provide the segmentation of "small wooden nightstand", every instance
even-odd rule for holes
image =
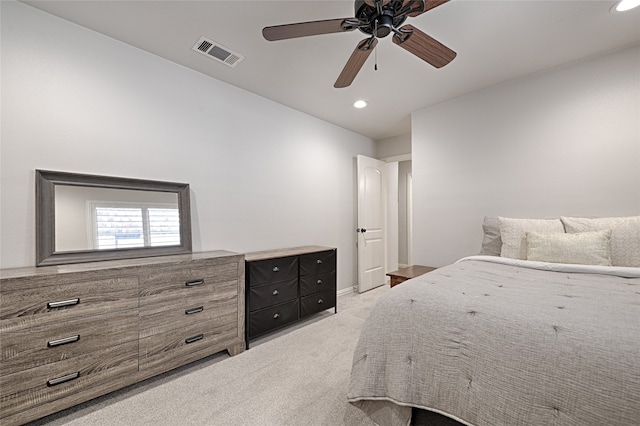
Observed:
[[[386,275],[390,277],[390,287],[394,287],[394,286],[403,282],[409,279],[414,278],[437,269],[438,268],[433,267],[418,265],[414,265],[387,273]]]

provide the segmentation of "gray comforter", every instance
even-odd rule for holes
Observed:
[[[466,259],[396,286],[385,294],[374,308],[362,331],[354,356],[348,397],[350,402],[366,412],[372,420],[382,425],[407,425],[410,420],[412,406],[437,412],[471,426],[544,426],[636,426],[640,425],[640,268],[621,268],[623,277],[615,270],[569,267],[557,273],[550,264],[533,264],[534,270],[526,261],[504,264],[490,262],[490,257]]]

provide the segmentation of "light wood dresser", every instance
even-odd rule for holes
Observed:
[[[300,247],[255,252],[245,254],[246,302],[246,328],[245,326],[247,349],[250,339],[279,328],[321,311],[331,308],[337,313],[336,300],[336,248],[320,246],[304,246]]]
[[[215,251],[182,255],[33,268],[3,269],[0,273],[0,424],[8,426],[28,422],[221,351],[226,349],[232,357],[245,349],[244,318],[244,255],[224,251]]]

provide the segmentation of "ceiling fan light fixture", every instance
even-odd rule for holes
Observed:
[[[369,104],[364,100],[358,100],[354,102],[353,106],[358,109],[366,108],[365,107]]]
[[[635,8],[639,6],[640,6],[640,0],[619,0],[611,7],[610,11],[611,13],[615,13],[624,12]]]

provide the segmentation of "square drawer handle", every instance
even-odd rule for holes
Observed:
[[[79,341],[80,337],[80,335],[74,335],[76,336],[72,336],[56,340],[49,341],[47,344],[48,347],[54,347],[72,343]]]
[[[317,303],[320,304],[324,303],[323,302],[322,298],[321,300],[320,298]]]
[[[76,379],[80,377],[80,372],[77,372],[49,380],[47,382],[47,386],[50,387],[62,384],[63,383]]]
[[[273,319],[277,319],[281,316],[277,313],[276,313],[273,315]]]
[[[279,270],[280,269],[276,266],[272,269],[274,273],[275,272],[278,272]]]
[[[320,285],[324,282],[320,279],[318,279],[317,282],[318,285]]]
[[[202,306],[194,308],[185,310],[185,315],[190,315],[202,312],[204,309],[204,307]]]
[[[64,301],[48,302],[47,304],[47,308],[51,309],[52,308],[57,308],[76,305],[80,303],[80,299],[78,298],[73,298],[75,299],[62,300]]]
[[[185,339],[185,343],[188,344],[190,344],[203,339],[203,334],[198,334],[198,335]]]
[[[199,280],[194,280],[185,282],[185,286],[190,287],[196,286],[204,284],[204,279],[197,279]]]
[[[275,289],[272,294],[275,296],[279,295],[279,291],[276,289]]]
[[[319,259],[315,262],[318,264],[322,264],[323,263],[321,259]]]

